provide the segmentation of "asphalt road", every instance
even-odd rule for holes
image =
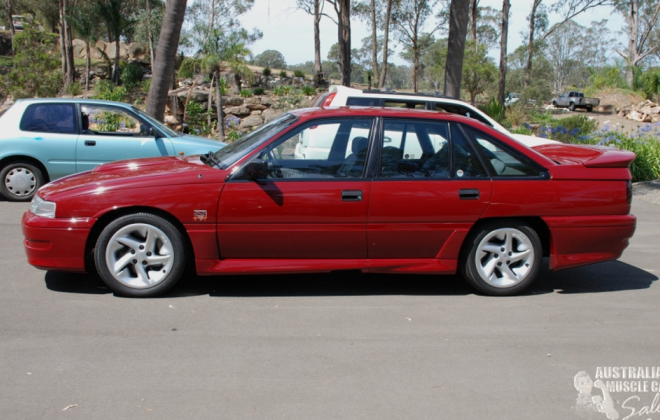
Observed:
[[[348,275],[318,275],[197,278],[180,285],[164,297],[140,300],[117,297],[93,277],[40,271],[26,264],[19,219],[28,205],[0,201],[0,418],[5,419],[551,419],[577,419],[574,376],[583,369],[595,380],[598,367],[660,367],[660,286],[657,281],[660,270],[660,206],[636,199],[632,212],[638,216],[638,230],[621,260],[558,272],[543,271],[538,282],[523,296],[504,298],[478,296],[459,277]],[[641,397],[626,405],[650,405],[655,392],[612,392],[621,420],[631,412],[620,405],[632,395]],[[591,418],[606,420],[606,414],[594,413]],[[642,417],[660,420],[660,412]]]

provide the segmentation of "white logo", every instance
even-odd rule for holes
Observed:
[[[601,413],[605,414],[609,420],[616,420],[620,417],[618,413],[614,408],[614,403],[604,383],[599,379],[594,383],[589,375],[584,370],[574,376],[574,386],[578,391],[578,395],[576,405],[576,411],[582,417],[589,417],[594,413]],[[592,396],[591,393],[594,386],[602,391],[602,397],[598,395]]]

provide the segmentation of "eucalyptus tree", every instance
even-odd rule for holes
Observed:
[[[76,36],[85,42],[86,56],[86,67],[85,90],[89,90],[91,50],[90,44],[95,42],[99,39],[98,24],[98,18],[90,4],[85,3],[71,10],[67,17],[69,23]]]
[[[465,43],[467,32],[467,26],[469,6],[469,0],[451,0],[449,16],[448,52],[447,56],[453,59],[447,60],[445,68],[445,77],[444,94],[453,97],[460,98],[460,89],[462,80],[463,62],[465,50]]]
[[[351,78],[351,30],[350,23],[351,11],[350,0],[325,0],[332,5],[337,16],[337,20],[330,18],[338,25],[339,69],[340,67],[341,80],[340,84],[344,86],[350,86]]]
[[[315,85],[318,87],[322,85],[324,80],[323,69],[321,57],[320,30],[320,22],[323,16],[329,16],[323,12],[325,1],[323,0],[296,0],[296,4],[297,8],[313,16],[314,22],[314,38],[315,72],[314,70],[315,78]]]
[[[137,10],[135,14],[135,23],[133,27],[133,33],[136,41],[143,45],[147,45],[149,49],[150,63],[153,72],[153,67],[155,59],[155,53],[157,46],[157,37],[160,31],[163,20],[164,6],[163,2],[159,0],[144,0],[144,7]]]
[[[615,10],[624,16],[626,20],[626,27],[624,33],[628,34],[628,41],[626,49],[617,49],[617,53],[626,61],[626,80],[630,87],[634,89],[634,69],[639,66],[644,59],[658,49],[658,44],[651,46],[648,42],[653,30],[657,25],[660,14],[660,1],[656,0],[616,0]]]
[[[507,55],[508,33],[508,24],[510,9],[510,0],[503,0],[501,24],[500,49],[499,77],[498,86],[498,94],[497,98],[498,102],[501,106],[504,106],[505,96],[507,69]]]
[[[384,87],[388,67],[387,62],[390,51],[388,45],[393,3],[399,3],[400,0],[362,0],[353,5],[353,11],[356,16],[362,20],[369,22],[371,29],[371,34],[370,38],[371,44],[370,54],[373,76],[378,87]],[[379,30],[383,31],[382,35],[377,34]]]

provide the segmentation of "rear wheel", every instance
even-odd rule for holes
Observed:
[[[0,179],[2,179],[0,186],[0,192],[7,200],[19,202],[30,201],[39,188],[44,184],[44,177],[40,169],[30,163],[22,161],[14,161],[4,166],[0,171]]]
[[[586,107],[587,112],[592,112],[593,110],[593,106],[590,105]]]
[[[571,102],[569,105],[568,109],[573,112],[574,110],[575,112],[575,103]]]
[[[460,262],[460,268],[465,279],[477,290],[488,295],[513,295],[519,293],[528,287],[536,278],[540,269],[542,258],[541,242],[536,232],[529,226],[522,222],[514,220],[492,221],[469,236],[464,246],[466,247]]]
[[[96,267],[100,276],[110,289],[119,294],[132,297],[148,297],[158,295],[173,287],[185,272],[185,252],[184,241],[180,232],[168,221],[158,216],[145,213],[140,213],[121,217],[113,221],[104,229],[99,237],[94,253]]]

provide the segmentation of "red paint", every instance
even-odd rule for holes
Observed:
[[[460,250],[473,225],[482,219],[511,218],[533,218],[547,225],[550,234],[552,270],[619,258],[634,232],[636,222],[626,196],[630,174],[628,167],[634,157],[631,153],[607,148],[556,145],[540,146],[530,149],[472,119],[433,111],[343,107],[338,109],[309,109],[293,111],[299,119],[287,132],[299,125],[321,118],[341,117],[424,118],[470,125],[505,143],[536,162],[548,172],[549,179],[522,180],[493,178],[484,180],[378,179],[303,181],[299,180],[227,181],[229,174],[261,149],[256,150],[231,167],[221,171],[202,164],[198,157],[173,157],[124,161],[103,165],[92,171],[60,179],[42,188],[39,193],[43,200],[57,202],[57,218],[49,219],[26,213],[22,220],[28,263],[40,268],[69,271],[84,271],[85,244],[93,227],[118,215],[134,212],[154,212],[169,218],[183,229],[190,240],[196,260],[197,273],[201,275],[317,272],[352,269],[365,272],[447,274],[456,272]],[[363,201],[347,202],[342,200],[341,193],[346,190],[361,190]],[[479,199],[462,201],[457,192],[462,189],[479,189]],[[206,219],[198,217],[205,212]]]

